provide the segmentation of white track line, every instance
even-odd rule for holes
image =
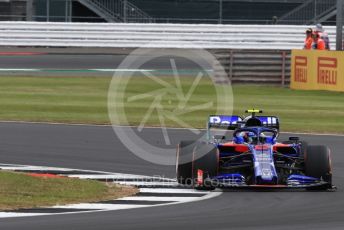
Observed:
[[[78,177],[79,178],[83,177],[85,179],[92,179],[91,177],[102,179],[102,176],[107,175],[114,176],[114,177],[118,176],[119,177],[123,176],[123,178],[125,177],[140,178],[161,179],[168,181],[174,182],[176,181],[175,179],[167,178],[156,176],[151,176],[141,175],[129,174],[117,173],[101,171],[88,170],[64,168],[53,167],[41,166],[29,166],[25,165],[5,164],[0,164],[0,169],[7,170],[17,170],[26,171],[35,170],[40,171],[45,170],[54,171],[71,172],[71,174],[66,174],[66,176],[74,175],[74,177]],[[85,172],[85,174],[72,174],[73,171]],[[96,173],[93,175],[89,173],[91,173]]]
[[[0,68],[0,71],[23,71],[27,72],[32,71],[38,71],[41,69],[30,69],[18,68],[20,69],[12,68]]]
[[[139,188],[140,192],[145,193],[184,193],[191,194],[189,193],[196,194],[208,194],[209,192],[200,191],[196,190],[188,189],[177,189],[159,188]]]
[[[106,180],[131,179],[135,179],[140,180],[149,179],[162,180],[168,182],[175,182],[175,180],[173,179],[167,178],[153,177],[137,175],[125,174],[117,174],[99,175],[85,175],[71,174],[67,174],[66,176],[75,178],[86,179],[102,179]]]
[[[0,212],[0,219],[3,218],[18,217],[25,217],[36,216],[40,216],[43,214],[39,213],[22,213],[6,212]]]
[[[116,183],[123,185],[140,186],[165,186],[176,187],[180,185],[176,182],[150,182],[132,181],[124,182],[126,181],[116,181]]]
[[[24,121],[10,121],[2,120],[4,121],[0,121],[0,125],[2,123],[7,123],[28,124],[32,124],[53,125],[74,126],[99,127],[112,127],[117,128],[115,127],[122,128],[137,128],[137,126],[129,126],[131,125],[125,126],[118,125],[104,124],[93,124],[73,123],[52,122]],[[279,132],[282,134],[292,134],[301,135],[320,136],[335,136],[344,137],[344,134],[328,133],[311,133],[299,132],[295,131],[297,132]],[[202,128],[198,129],[194,128],[194,129],[185,128],[171,127],[166,127],[167,129],[176,130],[199,130],[203,131],[207,129]],[[156,127],[146,126],[148,127],[144,127],[144,129],[161,129],[161,127]]]
[[[153,193],[150,195],[145,196],[141,195],[129,197],[125,197],[112,201],[115,203],[108,202],[71,204],[69,205],[58,205],[51,207],[47,207],[46,213],[28,212],[0,212],[0,218],[19,217],[37,216],[70,214],[109,211],[128,209],[161,206],[191,202],[199,201],[216,197],[222,194],[222,192],[212,192],[198,191],[191,189],[183,188],[179,188],[179,184],[174,179],[136,175],[84,170],[48,167],[20,165],[0,164],[0,169],[11,170],[24,170],[28,172],[33,171],[60,171],[64,173],[66,172],[73,171],[85,172],[85,174],[79,175],[70,175],[73,177],[78,177],[82,179],[123,179],[124,181],[113,182],[120,184],[140,186],[152,186],[152,188],[141,188],[138,190],[142,193]],[[49,211],[50,208],[57,209],[70,209],[64,212]],[[154,186],[162,187],[167,186],[172,188],[154,188]],[[102,173],[105,175],[90,174],[92,173]],[[143,181],[147,179],[154,180],[150,182]],[[167,181],[154,181],[157,179],[162,179]],[[64,174],[65,176],[69,176],[68,174]],[[134,179],[139,181],[131,181]],[[195,194],[195,196],[189,195],[191,194]],[[71,211],[75,208],[75,212]],[[126,181],[127,178],[130,181]],[[186,194],[184,196],[180,194]]]
[[[83,203],[79,204],[65,205],[58,206],[54,206],[51,208],[61,208],[80,209],[93,209],[98,210],[118,210],[135,208],[139,208],[153,206],[151,205],[135,205],[117,204],[105,204],[87,203]]]
[[[4,212],[0,212],[0,218],[19,217],[25,217],[42,216],[61,215],[79,214],[82,213],[93,213],[109,211],[115,211],[113,210],[92,210],[90,211],[68,212],[62,213],[16,213]],[[185,202],[178,202],[165,204],[151,205],[147,206],[141,205],[130,206],[130,210],[132,208],[143,208],[150,207],[165,206],[175,204],[179,204],[183,203],[200,201],[214,198],[219,196],[223,193],[221,192],[211,192],[206,195],[196,200],[193,200]]]
[[[32,171],[36,171],[42,170],[42,167],[32,166],[0,166],[1,169],[6,170],[15,170]],[[61,168],[48,167],[44,167],[44,170],[49,171],[60,171],[62,172],[75,171],[73,170]]]
[[[168,197],[150,196],[138,196],[128,197],[117,199],[120,200],[138,201],[163,201],[180,202],[187,202],[195,200],[196,200],[200,197],[173,197],[173,194],[170,194],[172,195]]]
[[[56,69],[38,69],[32,68],[28,69],[22,68],[0,68],[0,71],[15,71],[22,72],[20,71],[29,72],[66,72],[70,71],[74,72],[77,71],[84,72],[88,71],[101,72],[153,72],[157,70],[147,69],[79,69],[62,69],[64,70]]]

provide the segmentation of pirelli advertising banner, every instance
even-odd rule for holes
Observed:
[[[340,91],[344,92],[344,52],[334,51],[330,51],[292,50],[291,83],[291,89],[316,90],[323,90]]]

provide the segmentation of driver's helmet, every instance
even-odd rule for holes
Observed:
[[[256,139],[257,138],[255,133],[253,132],[247,131],[243,131],[239,133],[238,136],[243,138],[243,142],[250,144],[251,143],[255,141]]]

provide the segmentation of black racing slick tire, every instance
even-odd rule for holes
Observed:
[[[308,146],[308,142],[304,141],[299,142],[301,143],[301,148],[300,149],[301,153],[300,151],[300,157],[303,157],[304,158],[306,154]]]
[[[176,165],[176,175],[178,183],[191,185],[192,183],[192,168],[193,154],[194,148],[197,142],[195,141],[182,141],[178,144],[177,148]]]
[[[319,145],[309,145],[306,152],[305,153],[305,172],[306,176],[308,176],[316,178],[321,178],[323,181],[328,183],[328,186],[324,186],[327,188],[332,186],[332,176],[331,157],[329,148],[327,146]]]
[[[192,168],[193,176],[194,188],[202,190],[211,190],[215,189],[214,181],[210,181],[210,177],[211,178],[218,175],[219,161],[219,152],[217,148],[213,144],[205,143],[198,143],[194,149],[193,160],[193,164]]]

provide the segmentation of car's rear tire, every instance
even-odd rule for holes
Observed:
[[[207,190],[211,190],[215,189],[215,185],[209,179],[213,177],[218,175],[219,161],[219,152],[217,148],[213,144],[205,143],[198,143],[194,149],[193,160],[193,174],[194,188],[198,189]],[[199,171],[201,174],[201,181],[199,180],[200,178]]]
[[[305,172],[306,176],[308,176],[316,178],[320,178],[324,181],[328,183],[328,186],[324,186],[324,190],[332,186],[332,175],[330,150],[327,146],[319,145],[309,145],[305,153]]]
[[[301,145],[301,150],[300,148],[301,153],[300,151],[300,157],[305,157],[307,150],[308,146],[308,142],[304,141],[300,141]]]
[[[192,183],[192,168],[193,154],[194,148],[196,144],[196,141],[192,141],[190,140],[188,141],[182,141],[178,144],[177,148],[176,167],[176,174],[178,183],[183,184],[187,184],[191,185]]]

